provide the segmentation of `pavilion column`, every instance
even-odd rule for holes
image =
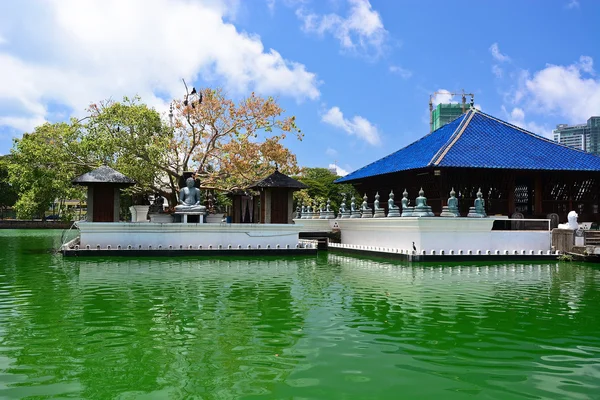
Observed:
[[[540,173],[535,174],[534,189],[534,214],[541,215],[543,214],[542,204],[543,196],[543,183],[542,178]]]
[[[508,194],[507,198],[508,216],[512,215],[515,211],[515,175],[511,173],[510,176],[508,184]]]

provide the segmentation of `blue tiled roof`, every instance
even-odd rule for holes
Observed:
[[[369,177],[408,170],[430,167],[493,168],[506,169],[554,170],[577,171],[600,171],[600,157],[562,145],[476,110],[470,110],[453,121],[402,149],[336,180],[337,183],[347,182]]]

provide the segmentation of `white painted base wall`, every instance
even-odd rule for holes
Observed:
[[[80,233],[80,247],[84,248],[88,245],[93,248],[99,247],[116,249],[120,246],[125,249],[129,246],[146,249],[150,246],[155,249],[159,246],[166,249],[170,246],[188,248],[191,244],[193,248],[212,246],[217,249],[220,244],[224,249],[230,245],[235,248],[239,245],[246,249],[249,244],[253,249],[258,247],[265,248],[269,245],[273,249],[278,245],[282,248],[288,247],[293,248],[299,243],[299,228],[292,224],[211,224],[207,223],[199,224],[165,223],[166,224],[148,222],[132,223],[101,223],[79,222],[78,226]]]
[[[296,226],[298,226],[301,232],[328,232],[332,230],[331,226],[330,221],[336,221],[332,219],[331,220],[327,219],[294,219],[293,221]]]
[[[413,252],[413,241],[419,255],[424,251],[429,255],[433,251],[439,255],[443,250],[446,255],[452,250],[457,254],[461,249],[465,255],[471,251],[474,255],[479,251],[484,255],[488,250],[493,253],[497,250],[501,252],[508,251],[512,254],[515,252],[546,251],[551,250],[551,231],[491,231],[494,219],[490,218],[446,218],[436,217],[428,218],[406,217],[404,218],[360,219],[344,219],[336,220],[341,230],[341,243],[346,244],[398,249]]]

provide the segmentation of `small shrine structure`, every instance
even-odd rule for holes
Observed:
[[[550,218],[554,215],[565,221],[569,211],[576,210],[583,221],[600,222],[600,157],[550,140],[472,108],[467,112],[446,125],[430,133],[413,143],[383,158],[373,162],[337,180],[336,183],[350,183],[360,192],[371,198],[378,193],[402,193],[405,188],[411,198],[417,194],[421,187],[429,196],[428,201],[434,210],[439,210],[448,205],[447,195],[454,188],[458,204],[457,215],[468,215],[480,189],[488,215],[499,215],[532,218]],[[408,214],[403,204],[402,215]]]
[[[72,183],[76,185],[87,186],[87,222],[119,222],[120,206],[120,193],[121,189],[134,185],[136,182],[132,179],[113,169],[107,166],[102,166],[94,170],[84,174],[74,179]]]
[[[294,215],[293,200],[293,192],[307,187],[306,185],[282,173],[276,168],[275,172],[248,188],[260,191],[260,223],[267,224],[292,224]]]

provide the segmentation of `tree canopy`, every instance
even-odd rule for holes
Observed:
[[[16,202],[18,198],[18,193],[15,186],[9,182],[8,169],[8,165],[9,161],[7,156],[0,156],[0,217],[4,217],[4,213],[8,207],[12,207]]]
[[[31,217],[44,212],[56,198],[84,198],[82,188],[73,187],[70,182],[74,177],[105,164],[136,180],[137,185],[130,190],[134,192],[158,193],[169,199],[171,206],[175,204],[181,178],[186,171],[192,171],[205,188],[228,190],[246,187],[263,177],[277,164],[282,172],[292,174],[299,172],[296,157],[282,143],[290,132],[299,140],[302,135],[295,122],[295,117],[283,117],[284,111],[273,98],[264,98],[253,94],[237,103],[227,98],[221,89],[207,89],[200,91],[202,102],[189,102],[187,98],[174,101],[171,118],[165,119],[155,110],[142,103],[139,98],[124,98],[121,102],[109,101],[93,104],[89,107],[87,116],[80,120],[40,125],[32,132],[14,141],[8,171],[10,184],[18,189],[19,197],[15,205],[19,217]]]

